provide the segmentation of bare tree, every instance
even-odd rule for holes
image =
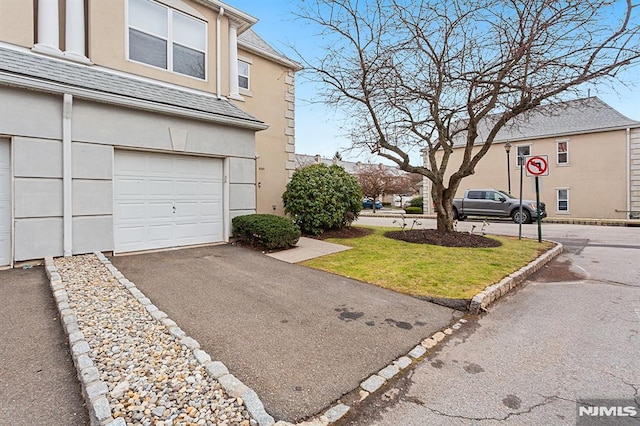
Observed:
[[[361,188],[364,196],[372,199],[372,209],[375,213],[375,201],[381,197],[385,192],[389,182],[390,174],[388,170],[380,165],[374,165],[369,164],[363,165],[357,170],[355,177],[356,177]]]
[[[432,183],[431,193],[437,215],[438,230],[453,231],[452,201],[462,179],[474,173],[475,167],[489,149],[497,133],[507,124],[512,125],[534,108],[575,95],[586,82],[616,82],[619,71],[635,64],[640,57],[638,7],[629,0],[351,0],[308,0],[300,13],[301,17],[318,25],[326,47],[324,57],[303,60],[307,69],[325,85],[325,100],[345,111],[354,144],[393,161],[403,170],[426,176]],[[458,169],[447,170],[454,147],[463,147],[463,157]],[[417,151],[424,152],[424,163],[411,163]]]

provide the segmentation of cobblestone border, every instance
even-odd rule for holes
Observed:
[[[491,304],[506,294],[512,289],[518,286],[530,276],[557,256],[563,251],[563,247],[560,243],[549,241],[557,245],[517,271],[504,278],[498,283],[488,286],[482,291],[473,297],[470,303],[469,310],[471,314],[478,314],[483,311]]]
[[[81,386],[83,396],[92,426],[127,426],[123,418],[114,419],[111,415],[110,405],[106,397],[108,390],[107,384],[100,379],[100,373],[89,356],[90,348],[78,326],[76,313],[69,303],[68,293],[62,283],[62,279],[54,263],[53,257],[45,257],[44,262],[45,268],[64,330],[67,335],[72,357]]]

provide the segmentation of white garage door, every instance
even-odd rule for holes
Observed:
[[[0,139],[0,266],[5,266],[10,264],[11,260],[11,195],[10,148],[9,141],[5,139]]]
[[[125,252],[217,242],[223,241],[223,206],[222,202],[223,186],[222,178],[223,172],[222,160],[208,158],[177,155],[121,151],[115,151],[114,178],[114,240],[116,252]]]

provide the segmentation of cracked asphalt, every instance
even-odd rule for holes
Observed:
[[[576,399],[627,399],[640,408],[640,371],[638,360],[640,349],[640,228],[545,224],[542,237],[562,242],[566,248],[563,254],[528,280],[524,287],[490,307],[488,314],[472,319],[465,327],[409,372],[358,406],[342,421],[341,425],[464,425],[479,424],[575,425],[577,420]],[[518,225],[507,223],[491,223],[489,233],[517,235]],[[383,218],[363,218],[359,224],[385,225]],[[536,237],[536,226],[524,226],[524,236]],[[472,222],[459,223],[458,230],[469,230]],[[640,424],[640,418],[635,419],[613,424]],[[425,220],[423,227],[434,227],[433,221]]]

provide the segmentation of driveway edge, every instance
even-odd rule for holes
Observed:
[[[483,311],[492,303],[499,299],[506,294],[512,289],[518,286],[530,276],[559,255],[563,250],[562,244],[552,241],[548,241],[557,245],[517,271],[504,278],[499,282],[489,286],[472,298],[469,308],[470,314],[478,314]]]
[[[74,365],[81,385],[82,393],[89,416],[91,426],[127,426],[123,418],[115,419],[111,416],[111,410],[106,396],[108,391],[107,384],[100,379],[100,375],[92,360],[88,355],[90,348],[78,326],[76,313],[69,303],[68,293],[62,283],[62,279],[54,263],[53,257],[46,257],[44,261],[45,269],[64,330],[67,336]]]

